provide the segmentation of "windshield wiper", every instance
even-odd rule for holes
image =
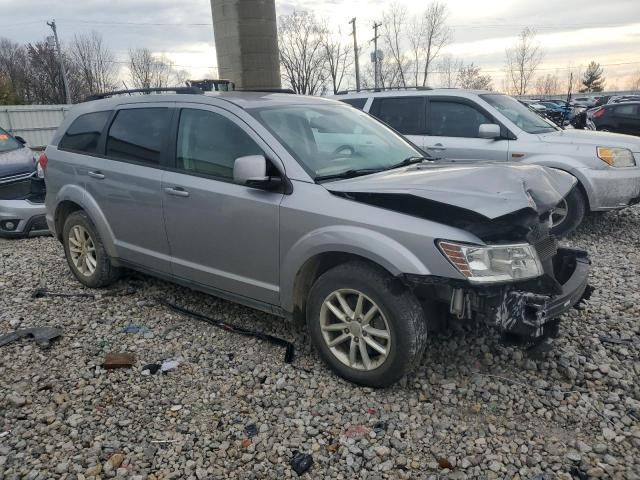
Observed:
[[[328,180],[336,179],[340,179],[353,178],[359,176],[366,175],[379,172],[383,170],[378,168],[375,169],[369,168],[365,169],[351,169],[341,172],[333,174],[323,175],[318,176],[313,179],[317,182]]]
[[[431,157],[417,156],[412,156],[407,158],[391,166],[384,169],[385,170],[390,170],[418,163],[422,163],[424,161],[429,161],[433,159]]]

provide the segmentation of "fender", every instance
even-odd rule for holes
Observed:
[[[398,242],[383,234],[361,227],[337,225],[317,229],[300,238],[288,251],[282,261],[281,276],[281,305],[283,309],[289,312],[293,311],[293,293],[297,274],[307,261],[317,255],[329,252],[354,254],[367,259],[381,266],[395,276],[405,273],[420,275],[429,275],[430,271],[412,252]]]
[[[60,190],[56,196],[55,207],[56,214],[58,207],[63,201],[71,201],[79,205],[88,215],[94,224],[109,256],[113,257],[117,257],[113,233],[107,221],[105,216],[95,200],[89,193],[78,185],[70,184],[66,184]]]
[[[574,176],[582,187],[587,196],[589,205],[597,204],[594,197],[595,193],[590,180],[584,173],[585,167],[584,163],[573,158],[569,157],[554,155],[532,155],[524,158],[521,163],[534,164],[554,168],[568,173]]]

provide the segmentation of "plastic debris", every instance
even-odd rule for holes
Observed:
[[[313,459],[311,455],[295,451],[294,450],[294,455],[291,461],[291,465],[293,469],[299,476],[306,472],[311,467],[313,463]]]
[[[11,432],[11,430],[7,430],[9,431],[0,432],[0,438],[2,438],[9,435]]]
[[[365,426],[359,425],[355,425],[357,426],[352,426],[348,428],[345,432],[345,436],[349,438],[357,438],[362,437],[368,434],[369,432],[369,428]]]
[[[175,369],[179,366],[179,362],[176,360],[164,360],[161,365],[160,369],[162,373],[166,373],[167,372]]]
[[[601,335],[600,337],[599,335],[599,340],[603,343],[617,344],[622,345],[630,345],[634,343],[635,343],[633,339],[629,338],[624,338],[611,336],[607,336]]]
[[[22,338],[32,338],[40,346],[48,347],[51,341],[62,336],[63,332],[62,329],[55,327],[36,327],[32,328],[22,329],[0,337],[0,347],[8,344]]]
[[[241,335],[255,337],[268,342],[285,348],[284,362],[288,364],[293,363],[294,353],[294,347],[293,343],[278,337],[263,333],[254,331],[219,320],[187,309],[179,306],[158,297],[157,301],[161,304],[178,312],[198,319],[229,332],[241,334]]]
[[[246,425],[245,430],[244,430],[247,436],[249,437],[253,437],[257,435],[258,434],[258,430],[256,425],[252,423],[253,424]]]
[[[128,353],[122,353],[110,352],[112,353],[107,353],[102,364],[103,368],[107,369],[130,368],[135,362],[135,355]]]
[[[65,293],[53,292],[49,291],[45,286],[41,288],[37,288],[31,293],[31,298],[41,298],[49,296],[50,297],[76,297],[95,298],[95,295],[90,293]]]
[[[387,426],[386,422],[380,421],[381,422],[377,422],[373,427],[373,431],[377,434],[382,432],[386,430]]]
[[[154,364],[149,364],[144,366],[142,370],[142,374],[145,375],[153,375],[157,373],[160,369],[161,365],[157,363],[152,363]]]

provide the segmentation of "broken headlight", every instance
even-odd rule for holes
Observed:
[[[601,160],[614,167],[627,167],[634,166],[635,164],[633,153],[629,150],[625,148],[609,147],[597,147],[597,155]]]
[[[439,241],[438,245],[441,251],[455,267],[461,273],[472,283],[487,283],[506,282],[529,279],[540,276],[543,271],[538,255],[533,246],[525,243],[521,244],[499,245],[480,246],[463,244],[446,241]]]

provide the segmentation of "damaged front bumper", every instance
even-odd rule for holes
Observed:
[[[472,285],[467,282],[436,277],[427,277],[405,276],[404,281],[411,286],[420,298],[435,298],[449,304],[449,313],[459,319],[479,319],[496,326],[504,332],[513,334],[524,339],[534,340],[544,336],[557,326],[557,318],[569,310],[590,293],[588,278],[591,263],[587,253],[582,250],[566,248],[558,248],[552,260],[553,272],[547,272],[541,277],[525,282],[510,284],[479,286]]]

